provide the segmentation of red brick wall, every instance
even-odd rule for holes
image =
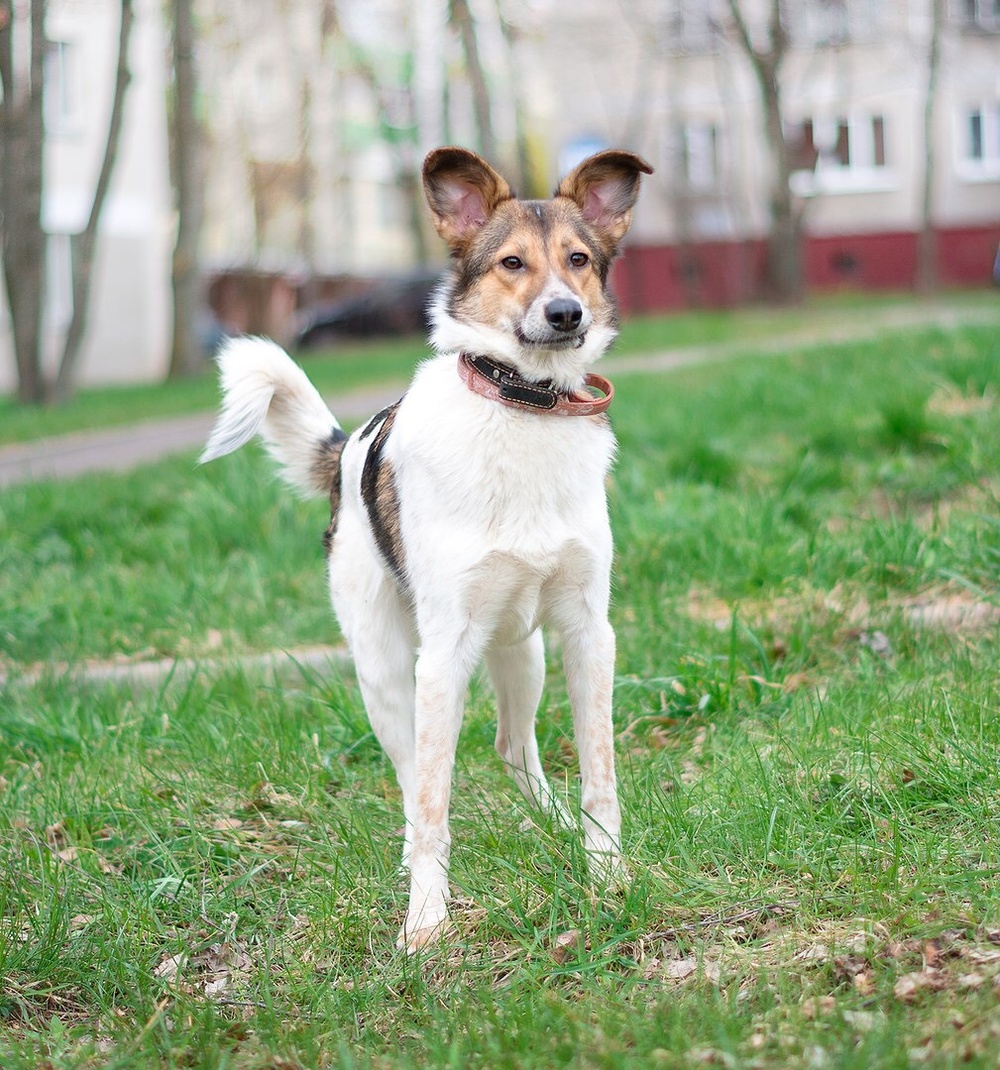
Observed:
[[[647,312],[697,307],[727,307],[761,298],[764,292],[765,244],[761,239],[743,242],[708,242],[687,246],[630,246],[613,268],[612,282],[623,312]],[[839,289],[886,290],[909,290],[914,284],[917,237],[913,232],[804,237],[804,260],[808,291],[821,292]],[[941,228],[936,232],[940,283],[945,286],[988,286],[1000,239],[1000,222],[991,225],[963,228]]]

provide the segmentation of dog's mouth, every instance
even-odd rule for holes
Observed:
[[[543,337],[530,337],[519,326],[515,331],[518,342],[524,346],[537,349],[560,350],[579,349],[585,342],[588,331],[584,330],[574,334],[558,333],[547,334]]]

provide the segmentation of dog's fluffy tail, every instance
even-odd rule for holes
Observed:
[[[277,344],[261,338],[242,338],[228,341],[217,355],[223,396],[221,412],[200,459],[203,463],[234,451],[259,434],[287,482],[304,494],[329,494],[329,467],[323,463],[329,449],[343,438],[338,422],[302,369]]]

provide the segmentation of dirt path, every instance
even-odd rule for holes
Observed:
[[[214,411],[193,414],[88,432],[81,432],[0,447],[0,488],[18,483],[47,479],[68,479],[92,471],[126,471],[177,453],[204,446],[215,417]],[[397,399],[405,388],[405,383],[396,382],[353,392],[329,399],[332,410],[344,420],[363,419]]]

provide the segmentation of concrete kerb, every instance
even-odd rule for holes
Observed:
[[[215,417],[213,412],[194,414],[89,432],[74,433],[0,448],[0,488],[20,483],[50,479],[68,479],[93,471],[126,471],[205,444]],[[346,420],[363,419],[396,400],[405,389],[405,384],[396,382],[345,394],[331,400],[331,408],[338,418]]]
[[[316,646],[287,650],[279,650],[246,656],[210,657],[181,659],[169,658],[137,662],[87,661],[76,664],[58,664],[31,668],[21,672],[0,672],[0,688],[29,687],[45,681],[71,681],[78,685],[118,685],[139,690],[154,690],[183,684],[202,674],[213,677],[231,669],[262,674],[276,681],[297,677],[305,679],[314,676],[325,677],[350,671],[352,663],[345,647]]]

